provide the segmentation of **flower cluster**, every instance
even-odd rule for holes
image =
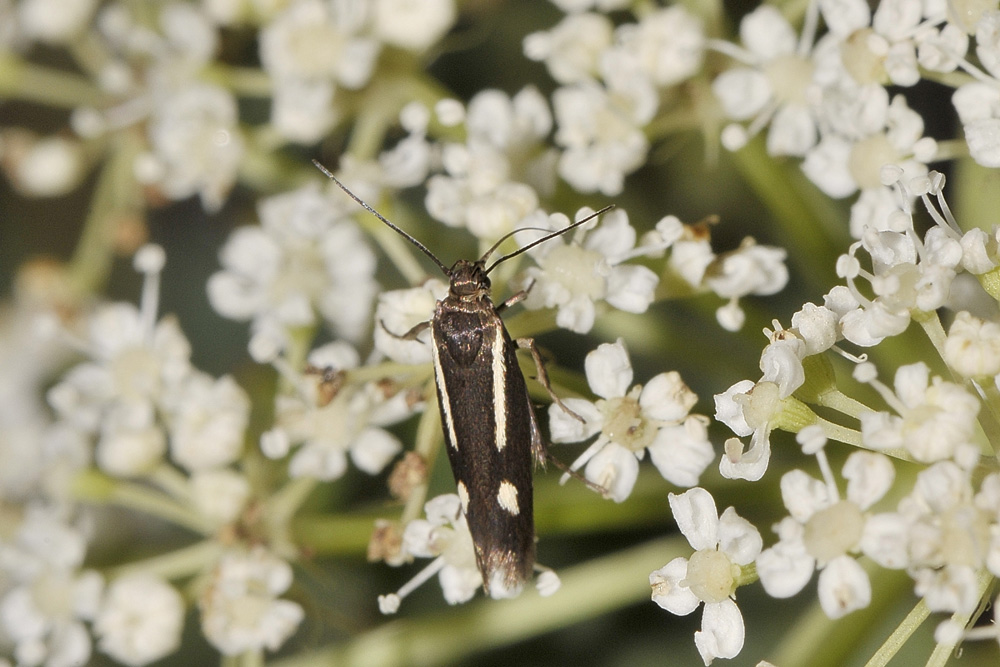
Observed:
[[[484,584],[483,549],[468,528],[466,479],[452,487],[441,456],[458,397],[440,387],[442,343],[427,334],[460,256],[479,261],[489,275],[491,297],[524,368],[490,357],[466,390],[497,397],[511,375],[525,369],[529,405],[494,400],[498,410],[531,412],[530,447],[536,462],[567,460],[558,486],[539,474],[534,535],[503,535],[509,545],[539,541],[534,583],[485,638],[468,637],[454,650],[449,627],[415,624],[447,659],[518,637],[537,606],[559,627],[631,601],[648,576],[654,604],[675,615],[703,611],[690,656],[705,663],[765,651],[742,587],[760,586],[759,604],[775,605],[814,586],[819,609],[830,619],[872,613],[886,577],[906,584],[918,607],[899,626],[860,623],[838,646],[871,646],[880,635],[910,636],[928,612],[951,615],[933,634],[941,657],[966,639],[999,638],[995,627],[973,627],[1000,580],[1000,236],[993,169],[1000,168],[1000,9],[987,3],[904,0],[778,0],[730,18],[723,6],[614,0],[557,0],[513,18],[506,3],[459,3],[454,0],[163,0],[0,0],[0,171],[9,187],[0,204],[5,237],[0,312],[0,665],[72,667],[99,657],[138,667],[173,656],[250,666],[276,651],[289,660],[337,660],[366,646],[403,655],[413,638],[379,632],[380,615],[420,609],[410,594],[435,577],[447,605],[470,604]],[[594,561],[554,573],[560,532],[586,537],[635,525],[647,533],[670,508],[678,531],[653,543],[666,564],[651,573],[650,546],[593,540]],[[238,363],[213,369],[219,317],[245,325]],[[296,633],[329,641],[330,656],[300,658]],[[521,512],[503,470],[496,511]],[[424,558],[427,564],[401,587],[382,564],[403,569]],[[194,247],[219,259],[211,268],[175,261]],[[723,441],[698,399],[715,392],[714,420],[735,434]],[[459,347],[475,350],[480,331],[468,326]],[[763,328],[766,341],[748,344],[743,330]],[[352,618],[351,629],[325,627],[326,618]],[[168,218],[208,218],[179,230]],[[478,467],[485,452],[461,452]]]

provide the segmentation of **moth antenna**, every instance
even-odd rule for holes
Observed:
[[[529,227],[531,226],[518,228],[507,233],[500,237],[483,255],[479,261],[480,263],[484,263],[489,256],[494,253],[505,240],[522,231],[534,230],[535,231],[547,232],[550,230],[539,227]]]
[[[523,253],[532,248],[551,239],[566,233],[596,218],[606,212],[614,208],[615,204],[611,204],[574,223],[564,228],[548,234],[524,246],[517,250],[499,258],[484,270],[487,274],[494,268],[501,263]],[[503,237],[501,241],[510,235],[522,230],[518,229]],[[499,243],[499,241],[490,252],[484,255],[484,259],[492,252]],[[523,229],[533,229],[529,227]]]
[[[319,170],[331,180],[350,197],[361,206],[386,225],[398,233],[427,256],[441,269],[444,274],[450,278],[451,272],[450,268],[446,266],[425,246],[419,241],[390,221],[355,194],[341,182],[323,165],[319,161],[314,159],[312,162]]]

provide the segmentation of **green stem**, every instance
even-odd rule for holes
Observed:
[[[108,102],[106,96],[89,80],[76,74],[47,67],[26,61],[8,52],[0,52],[0,98],[29,102],[51,107],[73,109],[81,106],[100,107]]]
[[[139,511],[189,529],[200,534],[210,534],[214,528],[206,519],[187,507],[162,493],[142,484],[113,479],[93,470],[89,470],[79,474],[74,482],[74,494],[81,500],[97,504],[113,504],[130,510]]]
[[[171,580],[186,578],[203,572],[214,565],[224,551],[224,547],[214,540],[205,540],[192,545],[146,559],[111,568],[104,573],[109,580],[132,574],[150,574]]]
[[[82,232],[69,267],[71,284],[84,295],[101,290],[109,275],[114,256],[116,227],[122,216],[133,214],[141,207],[137,197],[138,188],[133,175],[134,161],[141,149],[138,137],[126,131],[117,136],[109,148],[109,154],[102,168]]]
[[[823,429],[824,434],[830,439],[857,447],[863,447],[861,433],[857,430],[848,428],[821,418],[817,417],[816,423],[820,425]]]
[[[921,599],[867,663],[864,667],[884,667],[893,658],[928,617],[930,613],[925,601]]]
[[[817,397],[817,404],[821,406],[830,408],[848,416],[858,419],[864,414],[872,412],[872,409],[863,403],[842,393],[838,388],[833,390],[821,393]]]

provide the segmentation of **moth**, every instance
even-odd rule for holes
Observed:
[[[449,280],[448,295],[437,303],[433,317],[401,336],[409,339],[430,328],[437,397],[448,455],[486,593],[494,598],[516,597],[533,574],[535,559],[532,474],[534,461],[544,465],[547,451],[516,355],[518,346],[530,350],[538,371],[538,380],[556,403],[562,404],[551,389],[539,352],[532,339],[512,340],[499,314],[525,297],[528,291],[519,292],[498,306],[492,302],[489,273],[500,264],[541,243],[579,227],[613,207],[607,207],[586,218],[536,240],[486,265],[506,235],[476,261],[460,260],[448,268],[430,250],[352,193],[317,161],[316,166],[365,209],[409,241],[435,263]]]

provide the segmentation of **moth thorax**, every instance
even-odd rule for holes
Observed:
[[[485,291],[489,291],[491,283],[487,275],[482,262],[471,262],[467,260],[459,260],[450,270],[450,292],[456,296],[472,296]]]

